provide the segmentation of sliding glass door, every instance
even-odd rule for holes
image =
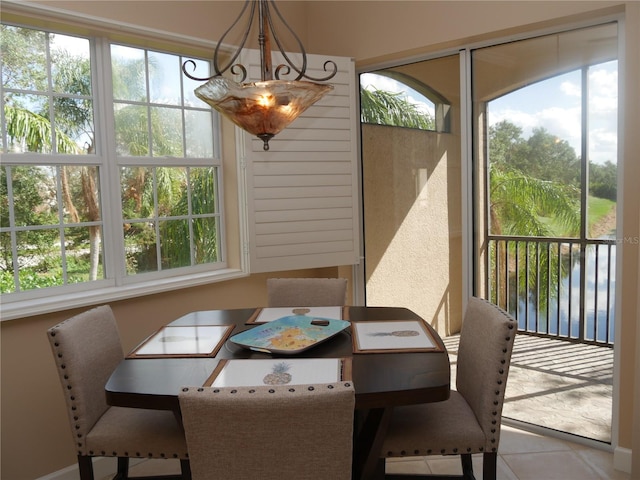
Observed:
[[[471,55],[476,201],[475,292],[504,308],[517,318],[520,334],[612,349],[613,345],[615,284],[617,173],[617,23],[611,23],[472,50]],[[542,351],[538,363],[527,371],[533,382],[519,392],[520,408],[511,410],[508,397],[504,414],[529,423],[533,417],[540,425],[610,442],[611,370],[590,358],[553,358],[543,365]],[[571,405],[566,412],[548,396],[547,387],[532,379],[542,372],[557,391],[571,396]],[[608,407],[595,409],[582,389],[589,385],[610,401]],[[598,409],[602,428],[587,431],[579,416],[595,414]]]

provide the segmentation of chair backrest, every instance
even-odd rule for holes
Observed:
[[[346,305],[347,280],[343,278],[269,278],[267,282],[268,306],[273,307],[318,306],[342,306]]]
[[[472,408],[488,440],[487,448],[498,445],[503,404],[512,351],[517,329],[516,321],[503,310],[486,300],[472,297],[468,304],[461,331],[457,361],[456,380],[456,388]]]
[[[79,451],[83,452],[85,436],[109,407],[106,402],[104,387],[109,377],[124,356],[119,334],[113,313],[109,306],[100,306],[68,319],[49,329],[47,333],[54,355],[67,406],[73,437]]]
[[[210,479],[241,480],[256,478],[263,480],[280,480],[284,479],[311,480],[323,479],[346,480],[351,478],[353,420],[355,396],[353,386],[347,381],[332,384],[290,385],[222,388],[184,387],[179,397],[193,480],[206,480]]]

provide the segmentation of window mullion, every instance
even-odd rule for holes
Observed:
[[[122,279],[125,275],[125,251],[122,239],[122,209],[120,198],[119,165],[117,161],[113,110],[112,77],[110,57],[110,45],[106,38],[95,38],[95,64],[96,92],[95,98],[96,106],[96,142],[100,146],[96,150],[96,154],[100,156],[102,160],[101,167],[105,174],[100,176],[103,223],[103,241],[104,267],[106,271],[106,277],[112,281],[118,286],[122,284]]]

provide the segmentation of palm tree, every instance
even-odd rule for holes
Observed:
[[[433,117],[427,113],[419,109],[415,104],[410,102],[400,93],[395,93],[383,90],[364,88],[360,87],[361,111],[361,119],[362,123],[369,123],[383,125],[403,127],[427,130],[435,130],[435,123]]]
[[[521,129],[508,122],[501,122],[490,130],[489,199],[489,228],[492,235],[527,237],[575,237],[579,234],[581,223],[579,191],[574,184],[540,178],[548,176],[546,171],[540,170],[540,162],[531,159],[545,156],[545,152],[521,138]],[[549,299],[545,289],[538,292],[540,285],[557,285],[558,278],[568,266],[563,263],[559,264],[557,244],[547,244],[547,248],[540,248],[538,243],[535,249],[527,248],[524,255],[529,268],[517,268],[520,278],[515,278],[515,263],[522,261],[518,250],[519,240],[496,241],[494,250],[490,251],[492,266],[499,259],[506,259],[509,275],[499,275],[492,269],[493,283],[498,285],[493,293],[506,301],[507,283],[516,284],[510,290],[515,296],[520,290],[534,294],[539,309],[544,309]],[[567,154],[565,146],[554,141],[554,148],[561,148],[565,159],[565,171],[576,162]],[[541,176],[535,176],[518,168],[532,163]],[[545,132],[541,131],[534,137],[538,139],[545,136]],[[517,306],[517,298],[512,298],[509,304]],[[550,268],[537,268],[545,264]]]

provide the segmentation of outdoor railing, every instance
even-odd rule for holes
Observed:
[[[584,343],[612,346],[614,341],[615,259],[616,246],[615,240],[603,239],[592,239],[586,240],[561,238],[504,236],[490,235],[488,241],[488,251],[486,268],[490,299],[517,318],[519,331],[536,335],[552,337]]]

